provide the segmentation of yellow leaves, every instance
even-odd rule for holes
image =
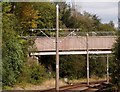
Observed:
[[[38,10],[35,10],[34,7],[33,3],[22,3],[21,10],[20,8],[21,13],[20,16],[21,20],[20,18],[21,22],[21,23],[25,29],[33,27],[31,28],[37,28],[37,20],[40,16],[37,15],[39,14]]]
[[[32,22],[31,25],[32,28],[37,28],[37,24],[34,22]]]
[[[33,18],[33,20],[25,22],[26,21],[21,22],[24,27],[25,27],[37,28],[37,23]]]
[[[37,24],[33,23],[31,25],[32,28],[37,28]]]
[[[22,12],[24,17],[28,18],[26,19],[32,19],[30,18],[37,19],[38,19],[38,11],[33,9],[31,5],[27,5],[23,7],[24,9]]]

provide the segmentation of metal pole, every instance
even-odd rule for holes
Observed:
[[[89,36],[87,32],[86,39],[86,43],[87,55],[87,84],[89,87],[89,53],[88,44],[89,46],[88,41],[88,36]]]
[[[59,7],[57,3],[56,8],[56,92],[59,92],[59,51],[58,44],[59,30]]]
[[[109,56],[107,54],[107,83],[109,83]]]

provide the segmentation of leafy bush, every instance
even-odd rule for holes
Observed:
[[[86,75],[86,62],[84,61],[86,61],[84,56],[80,55],[72,55],[74,56],[70,55],[68,56],[61,56],[60,59],[60,76],[62,77],[66,77],[71,79],[75,78],[76,79],[83,77],[87,76]]]
[[[39,65],[35,65],[31,67],[30,71],[31,71],[30,75],[31,79],[30,77],[30,82],[35,84],[36,83],[41,83],[47,76],[46,71],[44,67],[45,66]]]
[[[103,77],[106,73],[106,57],[101,57],[97,56],[97,58],[94,54],[94,56],[90,58],[90,76],[94,76]]]
[[[22,82],[35,84],[40,83],[44,81],[44,79],[48,78],[48,76],[46,72],[46,69],[44,68],[45,67],[40,64],[38,65],[34,63],[34,64],[30,66],[26,64],[24,66],[23,71],[20,77],[19,76],[19,80],[18,80],[20,84]],[[21,80],[22,80],[22,81],[21,82]]]
[[[23,61],[23,57],[24,53],[23,54],[21,43],[20,45],[19,40],[12,26],[15,26],[10,24],[12,24],[10,18],[6,16],[6,18],[4,15],[3,20],[3,37],[2,50],[3,66],[3,86],[6,85],[13,85],[16,81],[22,70]]]

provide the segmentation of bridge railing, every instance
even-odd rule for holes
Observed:
[[[112,31],[108,32],[107,31],[105,32],[106,31],[101,32],[100,30],[100,32],[98,31],[94,32],[96,31],[86,32],[79,32],[75,30],[76,31],[68,32],[60,32],[59,35],[61,37],[68,36],[66,35],[73,36],[86,36],[87,33],[89,36],[116,36],[117,34],[118,33],[114,31],[110,32]]]

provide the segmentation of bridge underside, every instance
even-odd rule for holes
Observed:
[[[70,55],[83,54],[87,54],[87,51],[59,51],[59,55]],[[31,56],[35,56],[44,55],[56,55],[56,54],[55,50],[54,52],[50,51],[52,52],[34,52],[30,53]],[[89,54],[111,54],[113,52],[111,51],[88,51]]]

